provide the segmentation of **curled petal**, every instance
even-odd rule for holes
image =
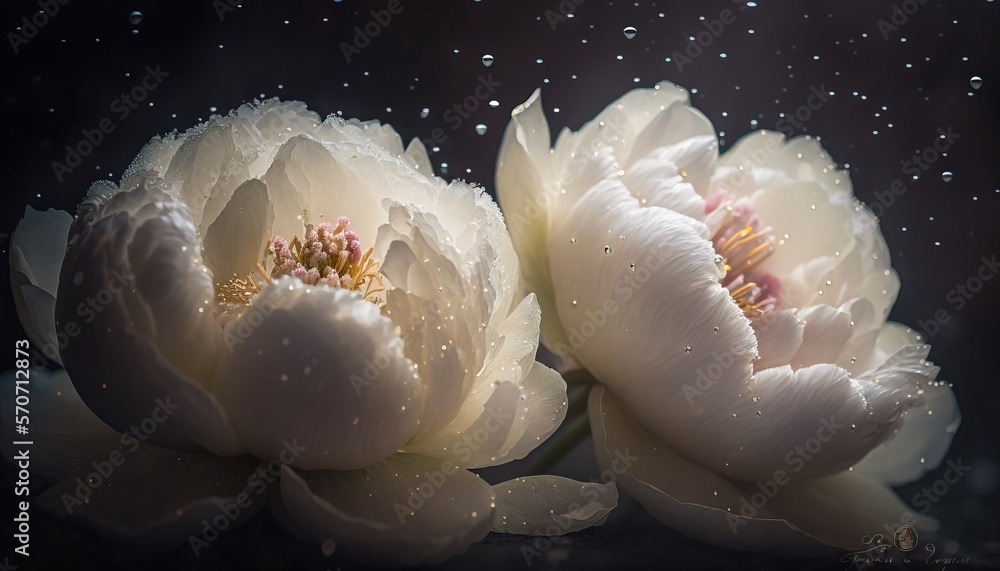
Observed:
[[[632,418],[620,400],[607,388],[599,385],[592,389],[589,400],[589,415],[593,432],[596,457],[605,479],[612,480],[642,504],[657,520],[698,540],[732,549],[756,551],[813,552],[822,547],[819,543],[799,532],[794,526],[775,515],[768,507],[747,509],[743,505],[744,490],[719,475],[691,462],[651,435]]]
[[[421,402],[420,380],[412,362],[403,356],[403,343],[391,322],[357,292],[323,286],[307,286],[293,277],[282,277],[263,289],[240,317],[226,324],[225,339],[230,350],[222,352],[213,387],[226,409],[242,444],[253,454],[267,460],[275,460],[290,445],[297,450],[291,464],[304,469],[353,469],[366,466],[398,450],[415,433]]]
[[[159,202],[157,195],[139,190],[117,194],[103,207],[111,211],[123,207],[117,214],[99,218],[82,228],[64,262],[56,313],[60,326],[76,332],[63,349],[64,363],[80,396],[95,413],[117,431],[126,432],[148,420],[156,409],[173,411],[149,436],[150,443],[183,451],[207,450],[227,456],[243,452],[219,405],[205,386],[211,378],[220,338],[217,324],[206,309],[214,297],[210,274],[200,259],[196,233],[183,205],[172,201]]]
[[[492,531],[511,534],[557,536],[578,531],[603,524],[618,502],[618,493],[614,483],[582,483],[564,477],[543,475],[518,478],[492,486],[496,501]]]

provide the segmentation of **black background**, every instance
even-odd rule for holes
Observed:
[[[3,71],[0,187],[6,195],[0,221],[3,253],[25,205],[73,211],[91,182],[105,177],[116,181],[151,135],[184,129],[260,96],[304,100],[315,112],[391,122],[404,138],[427,138],[439,127],[448,137],[431,159],[444,178],[467,178],[494,192],[494,163],[509,111],[541,86],[551,129],[578,128],[624,91],[668,79],[691,89],[693,102],[712,120],[727,145],[753,128],[771,128],[806,102],[813,87],[835,93],[804,123],[804,132],[819,136],[836,161],[849,165],[856,195],[870,204],[890,194],[890,183],[900,178],[908,189],[883,210],[882,227],[903,286],[890,318],[917,327],[943,309],[950,318],[929,341],[942,379],[952,381],[964,418],[948,457],[976,467],[931,510],[942,519],[951,550],[994,561],[1000,552],[996,488],[1000,473],[996,441],[999,395],[996,367],[999,280],[989,282],[959,311],[945,296],[980,270],[981,258],[1000,254],[1000,176],[996,173],[1000,72],[996,36],[1000,6],[988,1],[910,3],[918,9],[884,39],[878,21],[891,21],[894,2],[804,2],[762,0],[751,8],[729,2],[441,1],[402,0],[402,9],[348,63],[341,48],[389,2],[248,0],[238,9],[223,1],[70,1],[15,52],[8,40],[1,47]],[[73,565],[131,568],[351,568],[355,565],[296,542],[266,515],[222,539],[196,561],[186,547],[150,556],[118,547],[66,524],[37,515],[30,561],[15,555],[9,560],[23,569],[61,568]],[[605,528],[559,540],[533,567],[574,569],[620,563],[625,566],[844,568],[837,560],[811,562],[732,553],[710,548],[662,528],[628,504]],[[524,567],[518,541],[493,536],[447,566]],[[114,121],[114,130],[60,182],[51,167],[105,117]],[[948,126],[962,137],[916,181],[903,172],[902,162],[929,145]],[[140,83],[146,66],[158,66],[170,75],[126,119],[118,119],[111,103]],[[483,104],[456,128],[442,113],[472,94],[483,75],[498,83],[496,109]],[[676,53],[726,8],[736,16],[698,57],[678,69]],[[2,32],[24,33],[21,20],[40,10],[37,1],[5,1],[0,9]],[[14,312],[7,280],[0,280],[3,320],[0,347],[24,336]],[[585,479],[594,468],[580,465],[563,469]],[[900,489],[904,499],[920,491],[920,482]],[[132,26],[129,13],[141,10],[143,22]],[[633,40],[622,35],[626,25],[639,29]],[[974,74],[984,78],[978,91],[969,86]],[[929,472],[922,485],[941,477],[941,469]],[[484,53],[496,58],[489,69],[480,62]],[[4,510],[14,503],[12,492],[4,491]],[[941,179],[943,170],[955,173],[950,183]],[[13,481],[5,464],[5,487]]]

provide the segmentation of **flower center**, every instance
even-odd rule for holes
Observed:
[[[379,262],[372,257],[373,247],[362,251],[359,236],[352,230],[347,229],[351,221],[345,217],[339,217],[336,227],[330,223],[306,224],[304,238],[293,237],[290,243],[280,236],[275,236],[268,246],[268,252],[272,257],[274,265],[270,277],[275,278],[285,275],[291,275],[310,285],[325,285],[331,287],[338,287],[361,292],[365,300],[381,306],[384,302],[381,295],[384,291],[383,279],[379,270]]]
[[[382,296],[384,285],[378,261],[372,257],[373,247],[362,252],[360,239],[356,232],[348,229],[350,222],[347,217],[340,217],[336,226],[326,222],[315,225],[306,223],[303,239],[296,236],[289,242],[277,234],[267,245],[267,253],[273,264],[271,271],[267,271],[262,263],[256,264],[256,272],[252,272],[243,277],[236,276],[224,284],[217,284],[217,291],[221,302],[225,304],[248,305],[252,297],[273,278],[287,275],[294,276],[306,284],[343,288],[361,292],[364,299],[380,306],[384,303]],[[257,272],[263,278],[260,282],[254,277]]]
[[[761,272],[755,268],[774,252],[775,242],[771,227],[765,225],[755,211],[747,204],[726,205],[727,214],[725,220],[712,239],[716,254],[716,262],[724,267],[726,273],[720,283],[730,291],[730,295],[748,318],[752,319],[763,316],[766,312],[775,309],[778,304],[777,296],[780,284],[776,278],[770,274]]]

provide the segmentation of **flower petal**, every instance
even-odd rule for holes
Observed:
[[[207,543],[201,535],[207,521],[225,520],[216,529],[236,528],[267,504],[267,496],[257,496],[269,490],[258,477],[258,485],[251,485],[251,478],[260,467],[260,460],[247,456],[225,458],[213,455],[180,453],[140,444],[133,439],[131,448],[111,448],[81,467],[75,473],[48,489],[35,500],[36,505],[59,515],[69,516],[90,528],[116,539],[156,546],[173,546],[187,541],[195,548],[192,537]]]
[[[554,302],[555,294],[550,275],[547,249],[541,246],[547,241],[551,205],[559,190],[546,182],[551,169],[549,165],[549,133],[542,109],[540,90],[536,90],[526,102],[513,110],[512,118],[505,131],[497,164],[496,183],[498,201],[503,207],[509,232],[520,261],[521,282],[526,290],[535,293],[546,318],[542,322],[542,338],[550,344],[564,342],[564,334],[555,316]]]
[[[919,534],[930,533],[937,529],[937,523],[933,518],[914,513],[890,488],[871,479],[849,472],[844,472],[833,476],[789,482],[769,499],[767,506],[804,533],[825,543],[849,550],[862,550],[871,546],[862,542],[867,537],[878,534],[888,537],[904,522],[912,522]]]
[[[229,415],[236,432],[248,451],[263,459],[275,460],[288,442],[306,447],[291,464],[304,469],[358,469],[397,451],[416,432],[421,400],[420,379],[412,362],[403,356],[403,342],[391,322],[380,314],[377,306],[363,299],[359,293],[339,288],[306,285],[294,277],[282,277],[263,289],[240,317],[227,324],[225,338],[230,350],[222,353],[216,373],[213,389]]]
[[[517,478],[492,486],[496,501],[492,532],[525,535],[559,536],[602,525],[618,503],[618,493],[614,483],[584,483],[559,476],[542,475]]]
[[[40,348],[46,357],[62,364],[54,314],[59,275],[65,253],[72,216],[67,212],[50,209],[44,212],[25,206],[25,215],[13,232],[10,245],[10,267],[11,287],[18,316],[34,346]]]
[[[804,326],[795,309],[784,309],[768,312],[751,322],[757,340],[759,355],[759,359],[754,362],[754,370],[759,371],[789,363],[802,344]]]
[[[206,310],[214,297],[210,274],[200,259],[196,232],[184,206],[160,194],[140,190],[116,194],[102,209],[119,213],[100,218],[101,208],[77,219],[83,226],[64,263],[56,312],[61,327],[77,332],[63,349],[64,364],[84,402],[116,431],[124,432],[148,419],[150,411],[166,403],[179,408],[150,437],[151,443],[178,450],[198,451],[204,448],[222,455],[236,455],[242,451],[215,398],[200,384],[209,382],[220,340],[218,325]]]
[[[726,479],[689,461],[643,429],[629,413],[620,400],[606,387],[599,385],[591,390],[588,406],[598,464],[606,481],[613,481],[637,500],[660,522],[700,541],[732,549],[762,551],[806,552],[818,548],[818,543],[805,536],[766,508],[755,508],[754,513],[741,512],[744,491]]]
[[[274,213],[268,201],[268,190],[265,184],[257,179],[250,179],[236,189],[231,199],[221,213],[208,228],[203,241],[205,262],[210,268],[217,283],[226,283],[230,278],[237,277],[241,278],[254,271],[256,264],[262,260],[268,238],[267,234],[273,225]]]
[[[471,472],[457,468],[451,462],[419,455],[399,453],[362,469],[350,471],[298,471],[286,466],[281,481],[283,507],[296,533],[304,540],[319,544],[331,539],[336,542],[338,551],[367,564],[402,566],[436,563],[462,552],[489,532],[492,519],[494,498],[490,486]]]
[[[685,173],[684,177],[703,197],[709,193],[709,181],[715,169],[718,156],[718,143],[712,123],[699,111],[690,106],[687,99],[670,104],[663,112],[658,112],[652,121],[641,131],[629,150],[628,158],[625,162],[627,169],[641,159],[655,154],[658,159],[674,164],[678,170]]]
[[[878,333],[877,339],[868,342],[868,355],[859,350],[858,367],[873,367],[876,375],[879,367],[873,365],[893,362],[906,363],[924,377],[919,390],[925,405],[907,411],[891,438],[875,449],[853,467],[855,472],[890,485],[900,485],[917,479],[927,472],[936,469],[943,461],[961,421],[961,416],[956,399],[949,383],[934,380],[938,369],[925,360],[929,349],[929,345],[919,345],[920,335],[897,323],[886,323]]]

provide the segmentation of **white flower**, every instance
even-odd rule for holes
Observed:
[[[480,190],[463,182],[448,184],[433,176],[425,149],[416,139],[405,149],[392,127],[331,118],[323,121],[301,103],[269,101],[202,124],[185,133],[153,138],[118,185],[96,183],[74,219],[64,213],[27,211],[12,243],[12,279],[21,319],[36,347],[55,347],[64,369],[47,380],[35,371],[32,428],[39,455],[32,466],[65,479],[43,494],[40,502],[125,536],[165,536],[202,550],[210,539],[203,531],[236,501],[245,517],[265,503],[256,494],[280,489],[279,519],[301,537],[365,561],[399,565],[434,562],[460,552],[492,530],[520,533],[564,533],[602,522],[616,501],[615,487],[541,476],[491,486],[466,469],[491,466],[522,458],[550,435],[566,415],[565,384],[558,373],[535,362],[540,314],[533,296],[517,298],[518,263],[497,206]],[[117,454],[112,474],[77,488],[111,454]],[[568,523],[551,528],[554,516]]]
[[[905,326],[885,321],[899,286],[874,215],[854,198],[848,174],[840,170],[815,140],[762,131],[747,135],[720,157],[712,123],[690,106],[687,92],[673,84],[630,91],[577,132],[563,130],[553,148],[538,92],[515,110],[502,145],[497,174],[498,195],[520,257],[525,286],[539,297],[544,342],[603,383],[591,392],[590,413],[599,464],[606,469],[626,446],[639,458],[617,482],[663,522],[701,540],[738,549],[779,550],[822,543],[845,548],[861,547],[864,535],[891,533],[901,522],[932,530],[932,519],[915,515],[888,487],[914,480],[940,464],[959,422],[958,406],[947,384],[934,381],[938,369],[925,359],[930,348]]]

